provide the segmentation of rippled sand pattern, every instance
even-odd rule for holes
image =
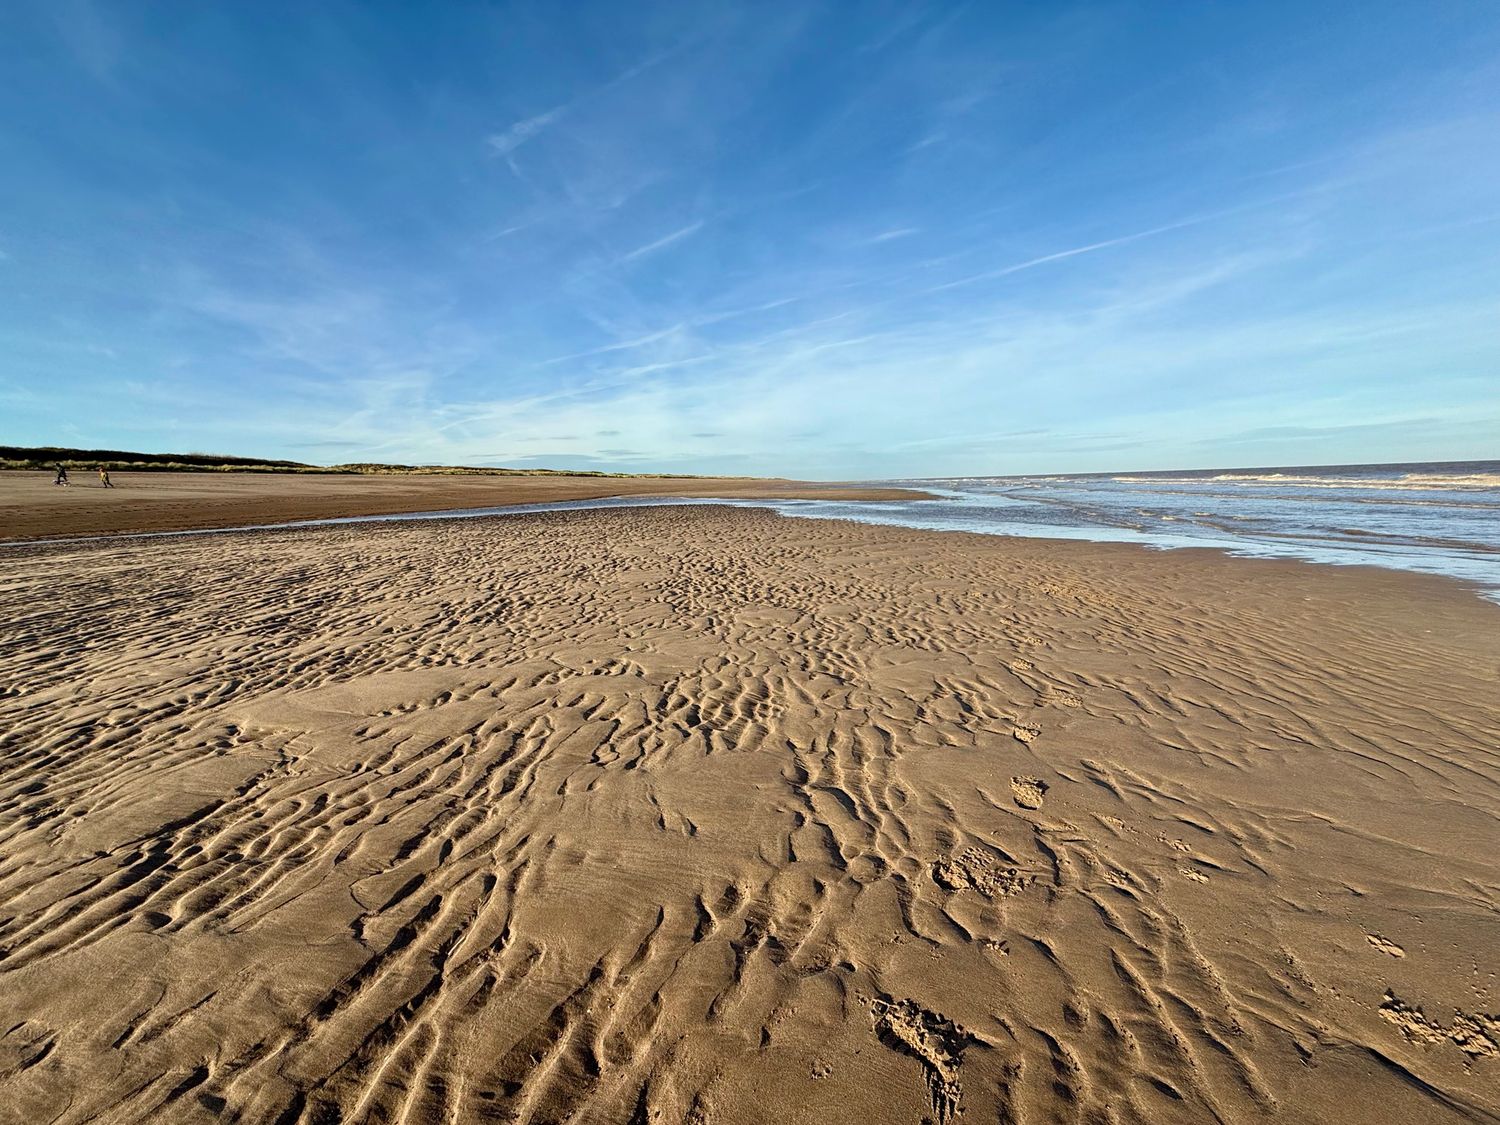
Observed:
[[[1500,610],[1432,580],[1119,548],[995,540],[792,520],[752,511],[656,509],[25,550],[0,567],[0,1120],[19,1122],[901,1122],[1444,1121],[1500,1119],[1500,831]]]

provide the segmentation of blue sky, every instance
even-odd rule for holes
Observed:
[[[931,3],[137,4],[48,0],[0,7],[0,441],[283,456],[320,463],[373,460],[849,478],[1500,457],[1500,8],[1492,3]]]

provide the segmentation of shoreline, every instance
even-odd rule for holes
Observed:
[[[91,482],[58,489],[46,473],[0,472],[0,538],[13,542],[84,538],[88,536],[225,529],[282,525],[318,519],[409,515],[528,504],[645,496],[721,499],[817,499],[863,501],[930,499],[922,490],[846,483],[744,478],[662,478],[532,477],[148,472],[114,474],[115,488],[107,490]]]

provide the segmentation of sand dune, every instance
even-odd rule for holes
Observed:
[[[645,1122],[1500,1121],[1500,829],[1500,609],[1436,578],[1126,548],[922,533],[698,507],[24,548],[4,555],[0,589],[0,1121]]]

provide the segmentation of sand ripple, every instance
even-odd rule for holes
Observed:
[[[666,509],[27,550],[6,557],[0,599],[0,1121],[515,1122],[1497,1120],[1500,807],[1500,610],[1433,580],[1117,548],[993,540],[791,520],[753,511]]]

